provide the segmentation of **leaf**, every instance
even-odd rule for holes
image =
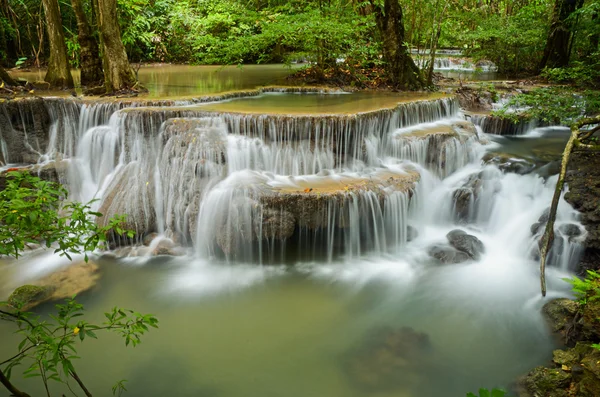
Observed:
[[[479,397],[490,397],[490,393],[488,389],[481,388],[480,390],[479,388]]]
[[[492,390],[491,397],[503,397],[506,395],[506,391],[502,389],[499,389],[495,388]]]

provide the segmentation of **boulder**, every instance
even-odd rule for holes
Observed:
[[[455,264],[462,263],[468,261],[472,259],[469,255],[463,252],[457,250],[452,247],[441,245],[436,245],[429,248],[428,253],[430,256],[436,259],[443,264]]]
[[[468,234],[462,230],[457,229],[448,233],[446,236],[451,246],[464,253],[468,255],[472,259],[478,260],[481,256],[481,254],[485,252],[485,248],[482,242],[476,237]]]
[[[80,262],[71,264],[68,268],[52,273],[47,276],[28,285],[17,288],[10,297],[8,303],[14,306],[20,301],[22,305],[21,310],[30,310],[42,303],[50,301],[60,301],[89,290],[95,286],[100,277],[99,269],[98,265],[90,261],[86,262]]]
[[[582,233],[582,231],[578,225],[570,223],[566,224],[563,224],[558,227],[558,229],[563,236],[566,236],[570,238],[574,238],[580,236]]]
[[[579,309],[579,304],[571,299],[565,298],[560,298],[558,299],[554,299],[545,304],[542,309],[542,312],[550,325],[553,332],[560,333],[564,336],[567,330],[573,322]]]
[[[506,173],[515,173],[520,175],[524,175],[530,173],[536,169],[536,164],[524,158],[519,158],[509,154],[503,153],[490,153],[485,154],[482,160],[485,164],[489,164],[497,166],[502,171]]]
[[[152,256],[181,256],[185,255],[185,250],[175,244],[172,240],[168,239],[161,239],[152,250]]]
[[[24,285],[14,290],[12,294],[9,297],[7,302],[11,306],[20,310],[26,311],[49,299],[53,292],[53,288],[45,286],[45,287],[33,285]]]
[[[414,227],[410,225],[408,225],[407,228],[407,241],[409,242],[415,240],[417,237],[418,239],[419,234],[418,230]]]
[[[432,355],[433,351],[431,344],[427,335],[407,327],[396,329],[385,327],[371,332],[366,336],[362,345],[345,355],[343,363],[345,371],[349,377],[358,387],[373,391],[387,391],[408,388],[427,379],[423,375],[435,362]]]

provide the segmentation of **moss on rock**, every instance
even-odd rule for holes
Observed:
[[[43,302],[49,300],[53,291],[52,287],[46,286],[24,285],[14,290],[8,299],[8,304],[13,307],[22,310],[27,310],[38,305]]]

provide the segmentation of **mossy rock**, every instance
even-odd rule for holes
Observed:
[[[561,369],[556,368],[536,367],[524,378],[522,382],[528,393],[521,393],[520,396],[553,397],[567,397],[569,392],[565,391],[570,387],[572,379],[572,374]]]
[[[563,298],[555,299],[545,304],[542,309],[544,314],[551,326],[553,332],[559,332],[565,330],[567,327],[573,320],[579,308],[579,304],[571,299]]]
[[[553,353],[553,361],[560,366],[565,365],[569,367],[579,363],[580,356],[575,349],[571,349],[567,350],[555,350]]]
[[[49,300],[53,292],[53,288],[46,286],[42,287],[33,285],[26,285],[16,288],[8,299],[8,304],[13,307],[22,310],[27,310],[36,306],[43,302]]]

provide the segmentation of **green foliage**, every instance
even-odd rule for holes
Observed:
[[[26,173],[12,171],[7,174],[5,190],[0,191],[0,252],[0,256],[6,255],[18,258],[26,244],[36,244],[41,242],[48,248],[55,246],[55,252],[65,256],[71,260],[71,255],[82,252],[90,252],[103,247],[106,243],[106,236],[109,231],[114,229],[118,234],[125,234],[133,238],[133,232],[124,230],[120,227],[125,217],[121,216],[113,218],[106,227],[99,227],[94,221],[92,217],[102,215],[91,210],[91,202],[86,204],[64,201],[69,197],[65,188],[55,183],[45,181]]]
[[[490,391],[487,389],[481,388],[478,395],[471,393],[472,392],[467,393],[466,397],[503,397],[507,396],[506,391],[499,389],[495,388]]]
[[[596,87],[600,86],[600,62],[591,63],[585,63],[580,61],[576,61],[566,68],[546,68],[542,71],[541,76],[548,79],[550,82],[563,84],[567,83],[583,87],[596,86]],[[598,59],[597,57],[600,53],[594,59]]]
[[[569,125],[583,117],[590,116],[600,113],[600,93],[597,91],[572,92],[574,90],[563,87],[547,87],[545,88],[540,88],[513,96],[509,100],[499,111],[493,112],[494,115],[501,117],[510,119],[516,122],[523,118],[527,119],[532,118],[540,120],[554,125],[558,124]]]
[[[18,59],[15,63],[15,67],[19,67],[24,64],[27,60],[27,57],[22,57]]]
[[[521,8],[513,15],[491,14],[492,15],[474,13],[473,17],[476,21],[476,28],[463,34],[466,47],[466,55],[473,56],[476,60],[485,59],[493,61],[496,65],[500,73],[515,74],[523,72],[534,72],[538,66],[543,53],[548,25],[548,10],[546,4],[533,4]]]
[[[600,299],[600,273],[591,270],[587,270],[587,274],[584,280],[574,276],[571,278],[564,278],[563,280],[571,284],[574,293],[579,303],[584,304],[588,302]]]
[[[70,377],[80,382],[73,362],[80,358],[77,354],[77,345],[88,339],[97,339],[97,332],[108,331],[115,332],[123,337],[126,345],[136,346],[141,341],[140,337],[151,328],[158,328],[158,321],[153,315],[143,315],[130,310],[125,310],[115,307],[109,312],[105,313],[107,320],[101,324],[96,324],[85,321],[82,317],[84,313],[84,307],[75,301],[74,297],[66,300],[65,304],[56,304],[57,315],[50,315],[52,321],[45,321],[29,312],[11,312],[0,310],[0,320],[12,322],[16,325],[17,331],[23,338],[17,348],[17,354],[0,364],[5,375],[10,379],[14,368],[21,365],[25,366],[23,374],[25,378],[40,377],[47,390],[49,381],[53,381],[66,384]],[[122,380],[113,389],[113,393],[125,390]]]
[[[23,286],[15,291],[9,302],[0,302],[0,316],[0,320],[13,323],[23,339],[18,345],[16,354],[0,363],[0,372],[10,379],[13,369],[20,365],[25,365],[24,378],[39,377],[44,384],[48,395],[48,382],[53,381],[67,384],[71,378],[88,394],[87,390],[75,370],[74,361],[78,359],[77,346],[87,339],[96,339],[99,331],[112,331],[123,337],[125,344],[135,346],[141,342],[141,337],[151,328],[157,328],[158,320],[152,315],[145,315],[129,310],[114,308],[105,314],[106,321],[98,325],[83,319],[84,307],[73,298],[67,299],[65,304],[56,305],[57,314],[50,316],[50,320],[44,320],[32,313],[20,311],[30,299],[45,293],[43,288],[32,286]],[[87,262],[87,253],[105,245],[107,232],[113,230],[118,234],[133,236],[133,232],[122,229],[123,217],[112,218],[107,227],[98,227],[92,219],[103,214],[91,211],[91,203],[63,202],[67,197],[67,191],[61,186],[24,173],[12,171],[6,177],[4,190],[0,191],[0,256],[19,257],[26,244],[42,242],[48,247],[55,247],[55,252],[70,258],[72,254],[84,253]],[[123,379],[113,387],[113,394],[121,394],[125,389]]]

